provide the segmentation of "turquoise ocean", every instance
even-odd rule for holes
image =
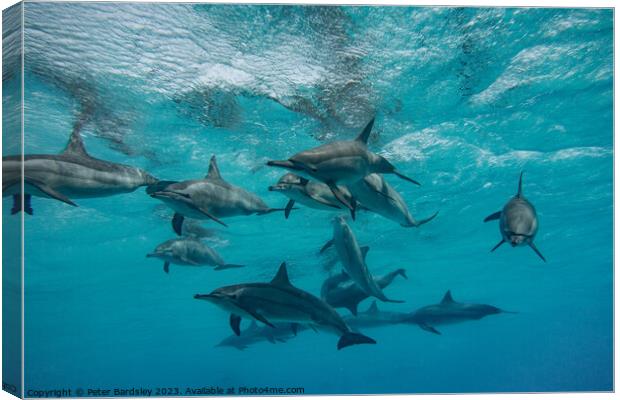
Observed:
[[[385,178],[402,195],[416,219],[439,213],[435,219],[419,228],[405,228],[376,214],[360,211],[351,226],[361,244],[370,246],[367,263],[376,276],[403,267],[410,279],[397,279],[384,292],[404,304],[378,303],[379,310],[409,312],[440,301],[447,289],[460,302],[489,304],[517,312],[442,327],[436,336],[413,325],[393,325],[362,329],[378,343],[336,350],[336,335],[304,331],[285,343],[258,342],[244,350],[215,346],[232,333],[226,312],[192,297],[228,284],[270,281],[282,261],[287,261],[292,284],[318,296],[323,281],[341,267],[329,271],[318,251],[331,236],[334,213],[300,206],[285,220],[283,213],[229,218],[227,228],[203,220],[209,236],[203,239],[227,261],[247,267],[221,271],[172,265],[167,275],[161,261],[144,257],[163,241],[176,237],[170,223],[173,211],[140,189],[127,195],[77,200],[79,207],[33,197],[34,216],[25,215],[24,381],[26,390],[166,388],[241,387],[302,387],[306,394],[553,391],[607,391],[613,389],[613,11],[608,9],[252,6],[183,4],[26,3],[24,10],[25,154],[59,153],[77,121],[83,121],[82,135],[88,152],[97,158],[141,167],[162,180],[199,179],[206,175],[210,157],[216,154],[223,179],[259,195],[270,207],[284,207],[289,199],[268,189],[285,171],[265,166],[267,160],[284,159],[299,151],[337,140],[353,139],[373,116],[377,118],[368,146],[422,184],[419,188],[392,175]],[[524,194],[537,208],[540,226],[535,242],[548,261],[544,263],[527,247],[491,249],[501,238],[496,222],[482,222],[515,195],[521,170]],[[19,75],[4,74],[4,85],[16,85]],[[9,217],[11,201],[3,199],[5,222]],[[4,155],[15,153],[15,146],[4,143]],[[363,312],[372,304],[368,299],[359,306]]]

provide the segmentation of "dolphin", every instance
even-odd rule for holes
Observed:
[[[340,261],[343,265],[344,271],[350,278],[366,295],[375,297],[384,302],[390,302],[401,303],[404,301],[387,299],[381,288],[369,272],[365,259],[369,248],[366,246],[360,247],[351,229],[342,216],[337,216],[333,222],[333,239],[329,240],[323,247],[320,252],[323,252],[332,245],[336,248]]]
[[[233,334],[223,339],[216,347],[232,347],[240,350],[244,350],[252,344],[268,341],[273,344],[282,343],[294,338],[296,335],[292,330],[290,324],[277,324],[274,328],[267,326],[259,327],[254,319],[250,325],[250,326],[241,332],[239,336]],[[306,328],[300,325],[298,332]]]
[[[179,265],[192,266],[200,266],[207,265],[216,267],[215,270],[219,270],[244,267],[242,265],[225,263],[217,252],[199,240],[194,238],[180,238],[166,241],[157,246],[154,252],[147,254],[147,257],[152,257],[164,260],[164,271],[169,274],[169,267],[171,263]]]
[[[538,221],[536,211],[534,207],[524,196],[522,192],[522,180],[523,172],[521,172],[519,181],[517,194],[509,200],[501,211],[498,211],[486,217],[483,222],[499,219],[499,227],[502,239],[496,246],[491,249],[491,253],[505,242],[509,242],[513,247],[527,245],[546,263],[545,258],[535,245],[534,241],[538,228]]]
[[[385,158],[368,150],[367,144],[375,119],[373,118],[355,140],[345,141],[338,141],[322,145],[296,154],[286,160],[270,161],[266,165],[284,168],[304,175],[309,178],[313,178],[326,184],[340,202],[351,211],[352,218],[355,219],[355,209],[356,203],[346,196],[336,184],[351,184],[363,178],[370,173],[392,173],[403,179],[418,185],[419,183],[401,173]]]
[[[354,316],[358,314],[357,308],[360,302],[369,297],[358,285],[350,280],[349,275],[345,273],[341,273],[333,276],[325,280],[321,289],[321,298],[335,308],[343,307],[349,309]],[[374,279],[379,287],[383,289],[391,284],[395,277],[399,275],[407,279],[406,271],[403,269],[398,269],[383,276]]]
[[[402,324],[409,315],[409,313],[384,311],[380,311],[375,300],[374,299],[367,311],[359,313],[354,316],[349,316],[345,317],[345,321],[354,329],[361,329]]]
[[[516,312],[506,311],[501,309],[487,304],[472,304],[455,302],[452,297],[450,289],[448,290],[440,303],[423,307],[412,313],[402,320],[403,323],[411,323],[419,325],[424,330],[437,334],[442,334],[433,326],[462,322],[472,320],[478,320],[486,316],[501,313],[514,313]]]
[[[418,227],[432,220],[438,213],[437,211],[431,216],[418,221],[414,219],[401,195],[379,174],[374,173],[368,175],[362,179],[348,186],[349,189],[354,198],[370,210],[386,218],[397,222],[404,227]]]
[[[224,310],[230,312],[230,324],[235,334],[240,335],[239,325],[242,317],[254,319],[274,328],[272,321],[280,321],[295,324],[310,324],[319,328],[339,334],[340,338],[337,345],[338,350],[348,346],[359,344],[375,344],[375,340],[361,334],[352,332],[341,316],[330,306],[322,300],[309,293],[295,287],[290,282],[287,271],[286,263],[282,263],[276,275],[270,283],[252,283],[232,285],[219,288],[208,294],[196,294],[193,298],[209,301]]]
[[[160,185],[155,185],[147,191],[152,197],[162,201],[175,211],[172,223],[174,231],[180,236],[182,232],[182,227],[185,216],[196,219],[211,219],[226,227],[227,225],[220,219],[235,216],[256,214],[261,215],[276,211],[282,211],[283,209],[270,208],[260,197],[241,188],[230,184],[222,178],[214,154],[210,161],[208,173],[204,179],[175,182],[166,182]]]
[[[158,180],[142,169],[125,165],[97,159],[89,155],[86,150],[78,130],[74,129],[63,152],[59,154],[36,154],[23,156],[23,202],[24,206],[22,211],[22,155],[4,156],[2,160],[3,178],[3,197],[13,196],[12,214],[23,211],[32,216],[31,196],[51,198],[73,206],[78,206],[72,199],[102,197],[132,192],[139,187],[156,184]]]
[[[288,218],[292,209],[296,201],[311,208],[323,210],[339,210],[345,208],[335,196],[327,185],[321,182],[311,181],[303,177],[291,173],[287,173],[280,178],[277,184],[269,187],[269,191],[274,191],[282,193],[290,199],[285,208],[285,218]],[[348,201],[352,202],[353,198],[348,189],[344,186],[338,186],[338,189]]]

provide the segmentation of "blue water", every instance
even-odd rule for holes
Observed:
[[[406,324],[364,330],[379,343],[336,350],[337,336],[304,332],[286,344],[259,343],[244,351],[214,346],[231,333],[226,312],[191,297],[227,284],[268,281],[285,259],[293,284],[316,295],[327,275],[316,252],[330,238],[332,213],[299,207],[286,221],[281,213],[228,219],[229,228],[204,223],[217,233],[207,241],[229,262],[248,265],[243,269],[223,271],[175,266],[165,275],[160,261],[144,258],[158,244],[175,236],[170,227],[171,210],[139,189],[131,194],[79,201],[79,208],[35,197],[35,215],[25,217],[25,385],[28,389],[165,387],[240,386],[305,387],[305,394],[612,390],[613,12],[607,9],[555,9],[225,6],[144,4],[71,4],[25,3],[25,154],[61,152],[77,118],[87,120],[82,133],[89,153],[98,158],[138,166],[163,179],[181,180],[204,177],[210,156],[216,153],[224,179],[260,195],[271,207],[283,207],[288,199],[266,189],[284,173],[263,164],[329,141],[353,138],[374,114],[377,122],[369,146],[423,185],[419,188],[390,175],[386,179],[401,193],[418,219],[440,211],[436,219],[418,229],[406,229],[375,214],[361,213],[351,225],[360,243],[370,246],[368,265],[374,275],[406,267],[410,280],[397,280],[385,292],[405,304],[379,303],[380,309],[407,312],[438,301],[449,288],[457,301],[489,304],[519,312],[443,327],[441,337]],[[496,222],[483,224],[483,218],[499,209],[516,192],[519,172],[524,171],[524,193],[537,209],[540,222],[536,243],[549,262],[543,263],[528,247],[489,250],[501,239]],[[5,215],[12,205],[4,200]]]

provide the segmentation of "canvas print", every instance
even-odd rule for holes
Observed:
[[[537,8],[41,2],[23,2],[3,11],[3,389],[19,397],[85,397],[610,391],[613,387],[613,10],[592,8]]]

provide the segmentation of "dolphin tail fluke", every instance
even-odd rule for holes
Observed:
[[[503,238],[499,243],[492,248],[490,252],[493,252],[504,243],[505,243],[505,241]]]
[[[396,170],[394,170],[393,173],[397,176],[402,179],[410,182],[416,185],[421,186],[421,184],[415,180],[411,178],[410,178],[405,175],[401,173]]]
[[[29,215],[33,215],[33,210],[31,206],[31,194],[24,194],[24,206],[22,211],[22,202],[20,193],[13,196],[13,206],[11,210],[12,215],[17,213],[23,211]]]
[[[545,262],[546,262],[546,260],[544,256],[542,254],[537,248],[534,243],[530,241],[528,244],[537,255]]]
[[[304,169],[300,166],[296,165],[296,164],[289,160],[275,160],[271,161],[268,161],[267,164],[269,166],[273,166],[287,169],[292,170],[302,170]]]
[[[483,222],[487,222],[492,220],[496,220],[500,218],[501,216],[501,211],[498,211],[486,217]]]
[[[441,335],[441,331],[440,333],[438,330],[431,326],[425,323],[420,323],[419,325],[423,330],[439,335]]]
[[[71,200],[66,196],[49,186],[42,182],[29,178],[25,178],[25,183],[27,183],[38,188],[42,192],[48,196],[59,201],[66,203],[73,206],[79,206]]]
[[[218,266],[213,270],[219,271],[220,270],[221,270],[246,267],[244,266],[246,265],[230,264],[226,264]]]
[[[439,211],[437,211],[432,215],[424,219],[416,221],[415,222],[412,226],[417,227],[418,227],[429,222],[435,218],[438,215]]]
[[[285,212],[284,210],[285,218],[286,219],[288,219],[293,208],[295,203],[295,200],[289,200],[289,201],[285,207]]]
[[[172,220],[172,226],[174,231],[178,236],[182,236],[182,228],[184,220],[184,216],[178,213],[175,213]]]

